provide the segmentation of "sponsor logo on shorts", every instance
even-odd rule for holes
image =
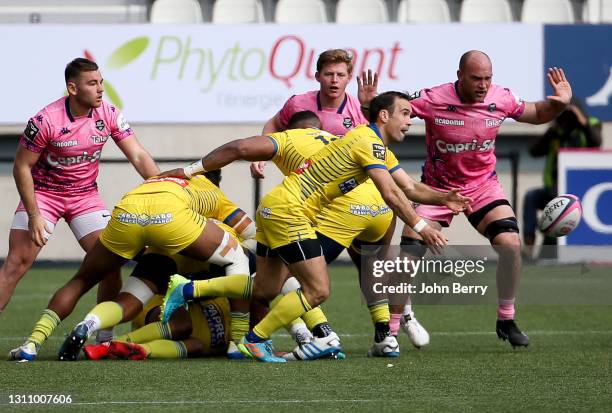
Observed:
[[[211,348],[224,347],[225,345],[225,327],[223,322],[223,318],[215,305],[211,304],[202,305],[202,310],[203,314],[207,320],[210,332],[211,340]]]
[[[351,178],[339,184],[339,188],[342,193],[345,194],[349,192],[353,189],[357,187],[358,184],[356,179],[355,178]]]
[[[485,119],[485,124],[486,128],[492,128],[501,126],[502,122],[503,124],[503,119]]]
[[[49,153],[46,158],[48,164],[55,167],[68,166],[83,163],[93,163],[99,160],[101,155],[101,150],[98,150],[91,154],[90,156],[88,152],[83,152],[83,154],[75,156],[64,157],[58,156],[54,156],[53,154]]]
[[[96,129],[98,129],[100,131],[104,130],[105,126],[105,124],[103,120],[99,119],[100,120],[96,120],[95,125]]]
[[[462,126],[466,125],[464,120],[456,119],[449,119],[445,118],[435,117],[434,121],[436,125],[445,126]]]
[[[94,144],[104,144],[110,137],[110,135],[105,135],[107,136],[90,136],[90,138]]]
[[[141,226],[154,225],[160,225],[170,223],[173,219],[173,213],[163,213],[150,216],[151,215],[145,214],[140,214],[122,213],[124,212],[117,214],[116,219],[117,221],[128,224],[137,224]]]
[[[373,143],[372,146],[372,152],[374,157],[383,161],[385,160],[386,151],[386,147],[385,146],[381,144]]]
[[[444,153],[459,153],[467,151],[472,151],[481,152],[490,151],[494,150],[495,145],[495,141],[490,139],[484,141],[480,143],[474,138],[471,142],[453,143],[449,143],[442,140],[438,140],[434,143],[439,152]]]
[[[392,210],[386,205],[369,205],[349,204],[349,212],[354,215],[361,216],[370,216],[375,217],[379,215],[386,214]]]
[[[59,148],[73,147],[78,145],[78,141],[76,140],[62,141],[56,141],[52,140],[48,143],[53,146]]]
[[[264,218],[270,218],[271,216],[271,209],[267,207],[265,207],[259,210],[260,215]]]

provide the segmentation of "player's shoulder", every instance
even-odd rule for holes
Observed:
[[[118,108],[114,105],[104,100],[102,100],[100,107],[99,107],[94,110],[108,117],[117,117],[121,112],[119,108]]]
[[[316,103],[317,98],[318,90],[315,90],[307,92],[300,94],[296,94],[292,96],[288,99],[287,103],[299,104],[310,103]]]
[[[497,104],[506,105],[511,107],[517,105],[523,104],[523,99],[517,95],[509,88],[503,86],[492,84],[489,89],[487,97],[492,100],[495,100]]]
[[[67,116],[67,106],[68,102],[67,97],[62,97],[48,104],[39,110],[33,118],[37,120],[39,124],[40,123],[46,122],[51,125],[64,120]]]

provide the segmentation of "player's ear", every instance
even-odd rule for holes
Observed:
[[[388,120],[390,115],[388,110],[386,109],[382,109],[379,113],[379,119],[384,123],[386,123]]]
[[[320,74],[318,70],[316,73],[315,71],[315,78],[319,83],[320,79],[319,81],[320,78]]]
[[[75,81],[73,80],[71,80],[66,83],[66,87],[69,95],[76,95],[77,91],[77,85]]]

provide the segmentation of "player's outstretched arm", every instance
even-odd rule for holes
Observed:
[[[39,247],[45,246],[46,242],[44,231],[51,232],[46,226],[46,223],[37,205],[34,190],[34,184],[31,170],[41,156],[41,153],[33,152],[19,145],[17,150],[13,168],[13,174],[18,192],[23,203],[29,218],[28,222],[30,239]]]
[[[385,202],[404,223],[412,228],[415,232],[419,233],[427,245],[436,247],[446,245],[448,240],[442,233],[431,226],[415,212],[410,202],[402,190],[398,187],[389,173],[386,169],[378,168],[373,168],[366,171],[375,184]]]
[[[534,102],[527,102],[523,114],[517,120],[520,122],[535,124],[540,124],[550,122],[562,112],[569,104],[572,97],[572,91],[570,83],[566,78],[563,69],[554,67],[548,69],[547,77],[553,91],[553,95],[547,96],[547,100],[533,103]]]
[[[422,204],[439,205],[446,206],[456,214],[469,208],[472,199],[464,196],[459,193],[460,189],[453,189],[449,191],[439,191],[432,188],[425,184],[419,182],[415,182],[403,169],[399,168],[390,175],[398,186],[404,193],[409,200]]]
[[[254,161],[270,160],[276,152],[276,147],[270,138],[263,136],[254,136],[248,138],[235,140],[221,146],[211,152],[200,160],[193,163],[183,168],[179,168],[163,172],[159,176],[164,177],[169,176],[183,178],[190,178],[194,175],[198,175],[210,171],[219,169],[237,160]]]
[[[145,180],[160,173],[160,169],[150,154],[142,145],[135,135],[129,137],[118,142],[117,145],[137,171]]]

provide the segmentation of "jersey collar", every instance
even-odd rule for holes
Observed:
[[[461,103],[466,103],[464,99],[461,94],[460,94],[458,85],[458,81],[455,81],[454,83],[454,87],[457,97],[459,98]]]
[[[345,92],[345,96],[341,104],[337,110],[337,114],[342,114],[343,111],[346,105],[348,98],[348,96]],[[317,106],[317,110],[320,112],[323,110],[320,99],[320,92],[317,92],[316,99]]]
[[[68,117],[71,122],[75,122],[75,119],[72,114],[70,110],[69,101],[69,97],[66,97],[65,102],[65,109]],[[93,114],[93,108],[90,108],[89,112],[87,116],[89,118],[91,118]]]
[[[378,127],[375,123],[370,123],[368,126],[369,128],[373,130],[378,138],[382,141],[382,136],[380,131]]]

